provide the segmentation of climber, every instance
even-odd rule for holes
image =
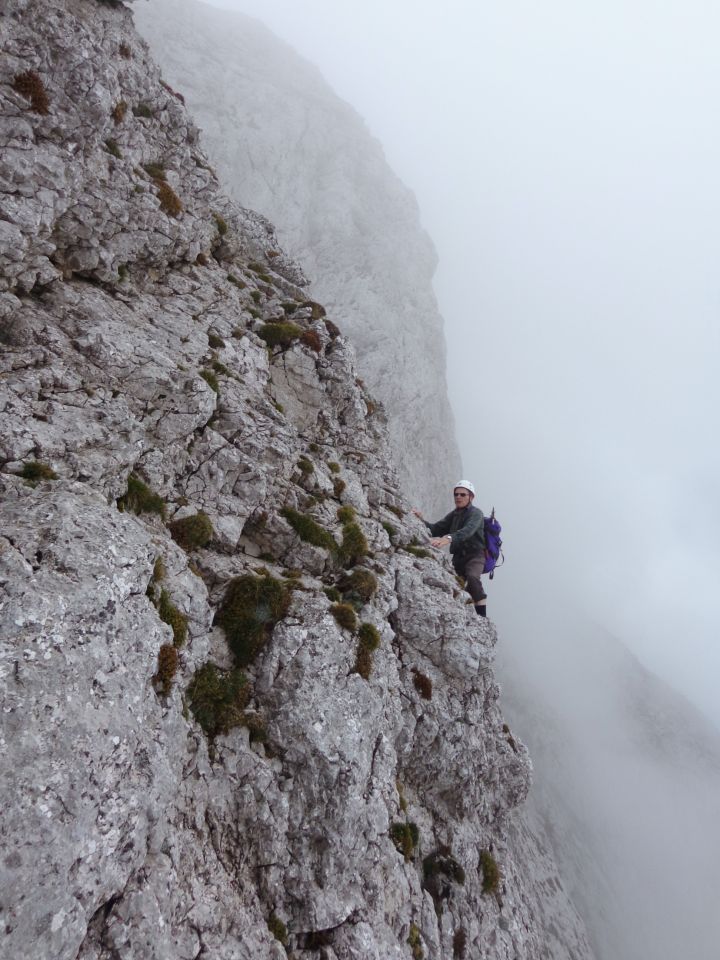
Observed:
[[[453,489],[455,509],[442,519],[434,523],[427,522],[418,509],[413,508],[412,512],[425,523],[431,535],[430,544],[435,547],[449,546],[455,571],[465,580],[465,588],[471,595],[476,613],[481,616],[486,616],[486,595],[481,582],[481,576],[485,563],[484,515],[480,509],[471,505],[475,492],[474,486],[470,481],[462,480],[457,482]]]

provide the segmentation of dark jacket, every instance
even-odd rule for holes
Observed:
[[[470,504],[466,507],[454,510],[445,517],[435,523],[424,522],[433,537],[441,537],[451,533],[450,553],[455,557],[466,559],[472,556],[484,555],[485,548],[484,525],[484,515],[480,509]]]

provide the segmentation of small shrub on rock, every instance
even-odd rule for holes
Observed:
[[[49,114],[50,101],[44,84],[39,74],[32,69],[15,75],[13,82],[13,89],[30,101],[32,111],[42,115]]]
[[[343,524],[351,523],[356,517],[355,511],[353,507],[349,505],[341,506],[337,511],[337,519]]]
[[[325,317],[324,321],[326,329],[332,340],[336,339],[340,336],[341,332],[339,328],[333,322],[326,318]]]
[[[111,138],[105,140],[105,145],[106,149],[111,155],[117,159],[122,159],[122,153],[120,149],[116,140]]]
[[[349,566],[354,564],[368,554],[368,546],[367,541],[360,527],[357,523],[353,522],[345,525],[343,528],[343,538],[339,550],[339,554],[342,561],[345,566]]]
[[[365,622],[361,624],[358,633],[359,643],[356,656],[355,671],[367,681],[372,673],[373,663],[373,652],[378,648],[381,638],[378,630],[373,624]]]
[[[359,567],[346,574],[338,583],[338,587],[342,592],[347,602],[360,607],[369,601],[377,591],[378,585],[377,579],[373,573],[365,568]]]
[[[414,544],[407,544],[403,549],[407,552],[418,558],[427,558],[431,557],[431,553],[429,551]]]
[[[494,893],[498,891],[500,880],[500,870],[498,865],[491,852],[487,850],[483,850],[480,854],[480,866],[482,870],[483,877],[482,882],[482,894]]]
[[[283,507],[280,512],[281,516],[286,520],[302,540],[316,546],[334,553],[338,550],[338,545],[330,533],[321,526],[311,517],[297,511],[290,507]]]
[[[133,116],[140,118],[151,118],[154,116],[154,112],[150,105],[144,102],[141,102],[133,107]]]
[[[208,546],[214,535],[212,524],[206,513],[202,512],[173,521],[167,524],[172,537],[185,551]]]
[[[24,464],[20,476],[24,479],[34,483],[43,480],[56,480],[58,477],[54,470],[46,463],[38,461],[32,461]]]
[[[229,582],[222,602],[215,616],[215,622],[224,630],[228,645],[239,667],[246,666],[253,662],[267,641],[275,624],[286,616],[291,600],[291,593],[286,584],[268,575],[259,576],[245,575],[233,579]]]
[[[357,626],[357,616],[354,609],[350,604],[344,603],[335,603],[331,606],[330,611],[340,626],[350,631],[354,631]]]
[[[132,56],[132,52],[130,46],[124,42],[119,45],[119,52],[122,57],[129,60]]]
[[[126,101],[120,100],[114,107],[111,114],[113,120],[115,124],[120,124],[124,119],[126,115],[128,106]]]
[[[225,236],[228,232],[228,225],[224,218],[220,215],[214,212],[213,216],[217,226],[218,234],[221,237]]]
[[[258,332],[258,336],[266,342],[269,347],[282,346],[288,346],[302,335],[302,330],[297,324],[281,322],[281,323],[264,323]]]
[[[318,353],[322,351],[322,343],[319,335],[316,330],[309,329],[304,331],[300,338],[302,344]]]
[[[323,591],[328,599],[333,603],[340,602],[342,598],[341,592],[334,587],[326,587]]]
[[[413,960],[423,960],[424,956],[424,952],[422,947],[420,931],[418,927],[415,923],[412,923],[410,927],[407,943],[411,946],[412,952]]]
[[[199,374],[216,394],[219,394],[219,382],[216,375],[212,370],[204,369]]]
[[[158,614],[161,620],[170,626],[173,632],[174,642],[175,647],[182,647],[186,641],[187,635],[187,618],[173,603],[167,590],[162,589],[158,606]]]
[[[297,465],[299,470],[306,476],[314,472],[314,465],[308,458],[304,457],[300,457]]]
[[[222,670],[209,661],[196,671],[187,689],[188,702],[193,715],[210,740],[244,723],[244,709],[248,701],[250,692],[246,677],[242,671],[238,669],[227,671]]]
[[[178,663],[178,652],[176,646],[172,644],[163,644],[158,653],[157,673],[152,678],[156,691],[163,696],[169,696],[172,687],[172,683],[177,671]]]
[[[285,948],[288,944],[288,934],[287,927],[274,911],[268,921],[268,928],[277,941],[278,940]]]
[[[162,180],[156,180],[157,194],[161,210],[169,216],[178,217],[183,210],[183,206],[178,196],[166,181]]]
[[[416,669],[413,669],[413,683],[416,689],[425,700],[432,700],[432,682],[430,678]]]
[[[209,346],[213,349],[221,349],[225,347],[225,341],[221,337],[211,331],[208,335],[208,340]]]
[[[329,462],[328,467],[331,473],[337,474],[340,473],[341,468],[339,463],[335,462]]]
[[[145,513],[155,513],[164,519],[165,515],[165,502],[159,495],[154,493],[136,474],[131,473],[128,478],[128,487],[126,492],[117,502],[118,508],[122,511],[129,510],[138,515]]]
[[[411,860],[414,855],[416,847],[419,841],[419,832],[416,824],[411,822],[396,822],[391,825],[390,835],[392,840],[396,847],[403,855],[406,861]]]
[[[397,534],[397,529],[390,523],[386,521],[382,521],[382,526],[388,535],[389,539],[392,541],[394,536]]]

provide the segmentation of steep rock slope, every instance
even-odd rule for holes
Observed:
[[[434,512],[446,508],[448,483],[458,478],[461,466],[447,394],[443,325],[431,285],[437,256],[420,223],[416,200],[387,165],[382,149],[353,108],[340,100],[315,69],[256,20],[188,0],[154,0],[136,7],[135,18],[169,81],[182,92],[201,127],[209,156],[235,199],[258,210],[275,222],[283,248],[300,258],[312,281],[313,296],[325,304],[356,346],[360,374],[377,397],[392,411],[389,428],[404,488],[412,499]]]
[[[2,8],[0,220],[0,669],[3,705],[1,897],[5,952],[17,960],[217,958],[326,957],[341,960],[434,957],[532,958],[549,956],[533,861],[517,862],[507,845],[510,816],[528,792],[527,751],[503,723],[492,668],[495,628],[467,612],[452,575],[411,543],[421,526],[407,513],[390,460],[383,417],[355,377],[352,353],[321,306],[305,297],[303,272],[282,251],[266,221],[224,199],[178,95],[162,82],[122,3],[92,0],[6,0]],[[589,956],[577,918],[564,906],[562,942]]]

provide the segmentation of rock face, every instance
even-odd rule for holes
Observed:
[[[431,285],[437,259],[432,243],[421,227],[415,198],[388,167],[379,143],[369,133],[363,119],[328,86],[316,69],[254,19],[189,0],[155,0],[136,6],[138,26],[171,84],[182,92],[203,131],[203,143],[233,198],[262,212],[276,224],[282,246],[301,260],[312,281],[312,296],[323,303],[355,344],[360,375],[392,414],[388,427],[404,490],[430,514],[441,515],[447,510],[448,486],[462,474],[447,391],[443,324]]]
[[[526,750],[503,722],[492,667],[495,629],[469,612],[451,572],[412,543],[424,530],[408,511],[391,462],[384,415],[356,379],[352,351],[320,304],[307,299],[303,271],[281,249],[268,222],[223,197],[179,96],[162,81],[123,4],[91,0],[7,0],[2,4],[4,55],[0,68],[0,236],[0,676],[3,707],[1,800],[3,853],[0,895],[5,953],[17,960],[167,960],[171,958],[298,958],[590,958],[581,925],[555,880],[557,909],[541,902],[552,869],[528,843],[509,846],[512,812],[528,793],[530,766]],[[542,918],[552,912],[552,937]]]

